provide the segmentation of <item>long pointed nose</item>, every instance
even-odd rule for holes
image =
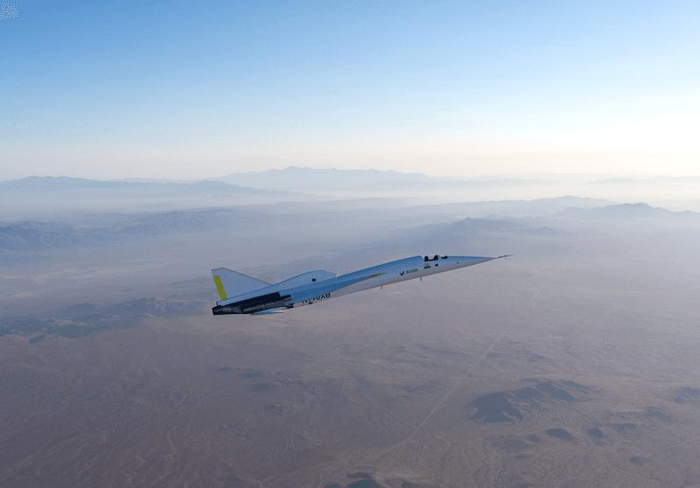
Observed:
[[[459,267],[463,267],[470,266],[506,257],[509,255],[504,255],[502,256],[493,257],[477,256],[451,256],[449,259],[453,262]]]

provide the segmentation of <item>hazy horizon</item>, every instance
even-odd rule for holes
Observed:
[[[661,172],[645,174],[602,172],[534,172],[508,173],[486,172],[479,174],[468,175],[446,174],[435,175],[428,172],[414,171],[404,171],[399,168],[385,169],[371,166],[347,168],[319,165],[289,164],[283,164],[262,169],[240,170],[233,170],[229,173],[215,174],[194,178],[145,177],[131,174],[126,174],[116,177],[101,177],[91,176],[87,173],[73,173],[60,171],[40,173],[27,173],[17,177],[0,178],[0,182],[17,180],[34,177],[87,179],[98,181],[128,181],[135,182],[144,181],[182,183],[217,180],[230,176],[279,172],[292,169],[349,172],[365,172],[394,173],[406,175],[418,175],[437,180],[464,180],[464,181],[513,178],[518,179],[541,178],[570,178],[631,179],[645,181],[651,181],[657,179],[691,179],[700,178],[700,172],[674,175]]]

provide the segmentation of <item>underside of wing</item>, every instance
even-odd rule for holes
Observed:
[[[283,313],[287,310],[289,310],[285,307],[281,307],[283,308],[278,308],[266,310],[261,311],[252,313],[251,315],[257,315],[255,316],[266,315],[279,314]]]

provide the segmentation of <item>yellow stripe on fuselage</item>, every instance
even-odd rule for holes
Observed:
[[[217,275],[213,276],[213,277],[219,296],[221,300],[225,300],[227,298],[225,290],[220,276]]]

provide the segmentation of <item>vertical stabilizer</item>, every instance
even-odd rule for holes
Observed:
[[[270,286],[269,283],[223,267],[214,269],[211,271],[218,294],[221,301],[225,300],[234,296],[243,294]]]

